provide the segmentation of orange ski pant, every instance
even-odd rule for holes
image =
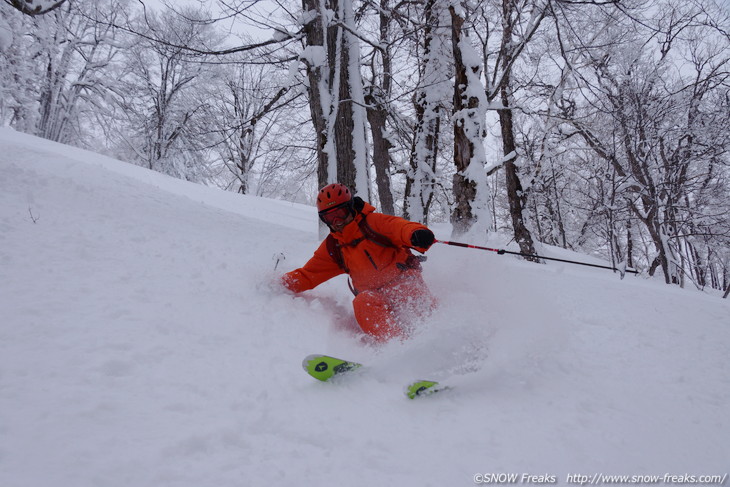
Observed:
[[[437,302],[428,289],[426,284],[418,270],[406,270],[399,278],[385,286],[375,290],[368,290],[358,293],[353,301],[354,314],[357,321],[364,333],[371,336],[378,342],[383,342],[396,337],[403,339],[409,336],[415,321],[425,318],[435,307]]]

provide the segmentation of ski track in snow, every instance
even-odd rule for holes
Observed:
[[[284,293],[273,284],[282,272],[304,264],[319,243],[313,207],[230,194],[177,180],[85,151],[0,128],[0,487],[372,485],[424,486],[472,485],[477,472],[551,474],[563,485],[568,474],[723,474],[729,470],[730,306],[718,296],[666,286],[654,280],[561,264],[535,265],[506,256],[436,245],[429,253],[424,277],[440,300],[440,308],[416,330],[413,339],[377,349],[360,344],[355,334],[349,292],[342,276],[298,297]],[[333,384],[316,382],[301,371],[301,360],[310,353],[324,353],[365,363],[367,367]],[[454,389],[415,401],[406,400],[401,388],[419,378],[439,379]],[[552,256],[593,259],[547,247]],[[282,251],[287,257],[274,272],[273,253]],[[436,226],[437,238],[448,238],[448,228]],[[492,246],[503,246],[507,239],[495,236]]]

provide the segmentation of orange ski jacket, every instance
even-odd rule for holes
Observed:
[[[374,212],[375,208],[365,201],[363,208],[341,232],[331,232],[341,250],[343,260],[352,281],[352,285],[357,292],[378,289],[387,285],[399,277],[407,268],[413,268],[412,261],[414,257],[409,250],[412,246],[411,236],[414,231],[420,229],[428,229],[424,225],[397,217]],[[297,293],[311,289],[328,280],[345,272],[328,251],[327,240],[323,240],[311,259],[302,267],[284,275],[282,279],[285,286],[290,290]],[[359,225],[364,216],[373,231],[388,238],[394,246],[385,246],[366,237]],[[416,249],[423,253],[428,249]]]

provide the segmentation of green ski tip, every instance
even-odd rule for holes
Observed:
[[[316,354],[307,356],[302,363],[304,370],[313,377],[321,381],[328,381],[334,376],[349,372],[361,367],[361,364],[344,360],[329,356]]]
[[[409,399],[426,396],[443,390],[446,388],[440,386],[438,382],[426,380],[418,380],[408,385],[404,392]]]

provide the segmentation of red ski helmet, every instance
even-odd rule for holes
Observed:
[[[317,198],[317,209],[320,213],[341,205],[344,205],[352,201],[352,195],[349,189],[344,185],[340,183],[333,183],[322,188],[319,192]]]

